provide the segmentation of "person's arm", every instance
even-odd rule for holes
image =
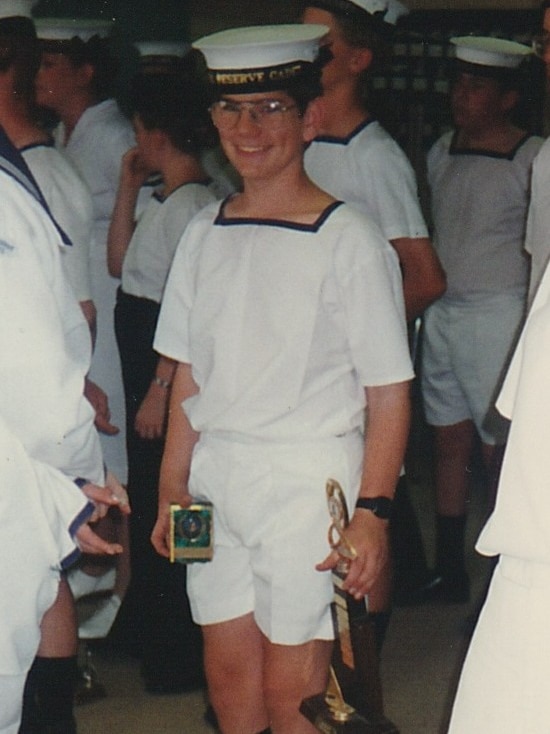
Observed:
[[[193,449],[199,435],[192,427],[182,407],[182,402],[189,397],[198,393],[199,389],[192,377],[191,365],[178,362],[173,379],[170,400],[168,426],[165,447],[161,466],[159,486],[158,517],[151,536],[152,544],[160,555],[169,557],[168,533],[169,529],[169,508],[172,501],[187,507],[192,501],[188,489],[188,482]]]
[[[403,284],[407,321],[409,322],[421,315],[428,306],[442,296],[446,288],[446,276],[438,257],[429,238],[399,238],[390,241],[398,255],[403,277]]]
[[[177,363],[166,357],[160,355],[154,377],[137,413],[134,426],[136,431],[142,438],[153,439],[161,437],[165,428],[167,409],[169,401],[170,391]]]
[[[410,382],[404,382],[382,386],[365,388],[367,399],[367,416],[363,470],[359,497],[376,497],[383,496],[392,499],[402,466],[408,436],[410,419]],[[357,558],[351,562],[344,588],[357,598],[361,598],[371,590],[389,557],[389,520],[378,519],[370,510],[350,508],[351,521],[346,532],[346,537],[357,552]],[[321,571],[332,569],[338,561],[338,554],[334,551],[316,568]]]
[[[108,265],[109,273],[114,277],[120,278],[125,255],[135,228],[135,213],[139,192],[149,173],[142,163],[137,148],[132,148],[123,155],[121,164],[119,185],[109,228],[107,247]]]

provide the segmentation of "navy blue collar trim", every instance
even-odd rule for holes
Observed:
[[[254,218],[225,217],[224,210],[226,204],[231,197],[230,195],[221,203],[219,211],[214,221],[214,225],[224,226],[243,225],[266,226],[277,227],[300,231],[313,233],[317,232],[332,213],[334,211],[344,203],[341,201],[336,201],[326,207],[313,224],[306,224],[283,220],[274,219]]]
[[[72,242],[57,222],[50,210],[39,187],[21,154],[13,145],[6,134],[3,128],[0,127],[0,168],[26,190],[35,200],[39,202],[55,227],[65,245],[71,246]]]
[[[26,151],[38,148],[55,148],[55,143],[53,139],[49,139],[48,141],[33,143],[23,147],[19,148],[19,152],[23,154]]]
[[[459,148],[456,143],[459,131],[455,131],[452,138],[449,150],[449,155],[462,155],[479,156],[512,161],[519,150],[532,135],[529,133],[525,133],[525,134],[511,151],[504,153],[490,150],[469,148]]]
[[[373,118],[369,118],[362,122],[350,133],[347,136],[343,137],[327,135],[316,136],[312,142],[331,143],[331,144],[348,145],[354,137],[355,137],[376,120]]]

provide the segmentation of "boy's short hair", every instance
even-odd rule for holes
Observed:
[[[33,21],[27,18],[17,17],[0,19],[0,72],[4,73],[13,67],[15,71],[14,91],[17,95],[26,97],[29,102],[32,98],[34,93],[34,80],[39,67],[40,59],[40,53]]]
[[[86,41],[76,36],[69,40],[53,41],[41,39],[39,43],[43,53],[60,53],[67,57],[73,67],[78,68],[90,63],[94,70],[92,80],[92,92],[95,100],[99,102],[109,98],[112,94],[115,80],[119,70],[119,64],[111,50],[109,39],[95,35]]]
[[[147,130],[159,130],[166,133],[174,147],[184,153],[197,156],[202,150],[217,145],[217,133],[211,122],[208,110],[209,96],[205,85],[197,78],[193,65],[193,60],[190,58],[170,72],[153,74],[145,72],[138,73],[132,80],[129,99],[129,111],[131,115],[136,115]]]

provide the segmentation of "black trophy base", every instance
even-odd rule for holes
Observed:
[[[299,710],[322,734],[399,734],[398,730],[395,725],[383,716],[375,715],[366,718],[354,711],[345,722],[335,720],[325,699],[325,694],[318,694],[303,701]]]

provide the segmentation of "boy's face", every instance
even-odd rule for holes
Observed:
[[[236,95],[223,95],[222,100],[230,105],[231,114],[218,110],[215,103],[212,107],[212,115],[214,123],[218,129],[221,143],[229,160],[244,179],[254,180],[273,180],[283,173],[288,166],[301,165],[304,143],[312,139],[315,133],[307,122],[309,116],[307,110],[304,116],[300,115],[294,100],[283,91],[275,91],[268,93],[256,93]],[[261,108],[270,103],[282,104],[284,110],[263,116],[260,113]]]
[[[498,81],[492,78],[465,73],[459,73],[453,85],[451,96],[451,107],[454,125],[458,128],[470,130],[480,130],[489,127],[494,121],[499,120],[506,114],[507,110],[505,103],[506,95],[503,91]]]
[[[329,30],[322,43],[328,47],[333,57],[323,68],[322,75],[322,85],[325,92],[337,87],[344,81],[348,82],[354,75],[354,62],[357,50],[346,42],[341,29],[335,16],[328,11],[307,5],[302,17],[302,22],[308,24],[321,24],[327,26]]]
[[[73,66],[68,56],[61,53],[51,53],[47,52],[42,54],[41,64],[35,80],[36,100],[37,104],[57,112],[61,109],[80,87],[82,74],[81,69]]]

